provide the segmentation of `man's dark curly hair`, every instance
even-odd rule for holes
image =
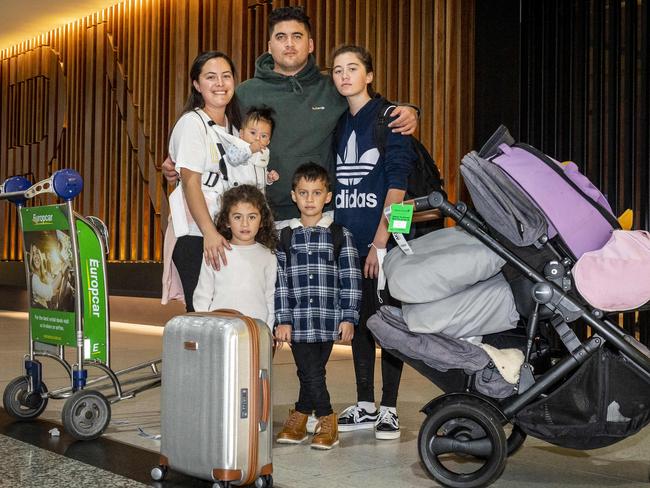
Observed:
[[[249,203],[260,211],[260,226],[257,234],[255,240],[273,251],[276,249],[278,241],[277,232],[275,228],[273,216],[264,195],[259,189],[252,185],[240,185],[227,190],[222,196],[222,206],[220,211],[215,218],[215,224],[218,232],[228,240],[232,240],[232,232],[228,225],[228,219],[231,208],[240,203]]]
[[[288,6],[286,7],[276,8],[270,13],[268,21],[269,33],[270,37],[273,33],[274,28],[277,23],[281,22],[294,20],[304,25],[310,37],[312,32],[311,27],[310,18],[305,12],[304,7],[300,6]]]

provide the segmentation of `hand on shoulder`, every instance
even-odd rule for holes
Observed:
[[[175,164],[169,155],[161,165],[161,170],[163,175],[169,183],[173,183],[179,180],[179,176],[177,172],[176,173]]]
[[[416,109],[410,106],[399,105],[393,109],[392,116],[397,118],[388,124],[394,133],[399,133],[403,135],[412,135],[416,130],[418,126],[418,114]]]

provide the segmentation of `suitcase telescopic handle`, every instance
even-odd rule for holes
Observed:
[[[265,432],[268,427],[269,420],[270,414],[271,400],[270,389],[270,382],[269,378],[268,371],[264,369],[260,370],[260,387],[261,391],[262,405],[260,421],[260,430]]]

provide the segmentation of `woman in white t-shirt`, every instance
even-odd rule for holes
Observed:
[[[228,180],[224,146],[219,134],[225,131],[237,137],[240,124],[240,108],[235,94],[236,76],[235,66],[230,58],[221,52],[209,51],[199,55],[194,61],[190,71],[192,88],[182,114],[174,126],[170,139],[169,148],[170,157],[176,164],[176,170],[180,175],[181,183],[170,196],[171,227],[165,237],[165,269],[163,277],[163,304],[169,298],[176,298],[164,284],[174,280],[170,276],[177,272],[188,312],[193,311],[192,296],[197,283],[203,259],[216,270],[227,263],[225,248],[230,249],[230,244],[215,228],[213,221],[220,205],[220,196],[232,185]],[[257,152],[263,150],[262,143],[251,143],[251,152]],[[170,254],[175,270],[171,269]]]

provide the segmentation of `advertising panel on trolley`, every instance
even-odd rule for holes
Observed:
[[[78,239],[81,290],[75,290],[75,269],[73,244],[70,234],[70,222],[66,205],[49,205],[39,207],[21,208],[25,247],[25,258],[28,264],[29,308],[29,317],[33,340],[49,344],[68,346],[76,346],[75,313],[75,294],[80,293],[84,326],[84,359],[94,359],[107,362],[105,283],[102,248],[96,233],[82,219],[75,219]]]

